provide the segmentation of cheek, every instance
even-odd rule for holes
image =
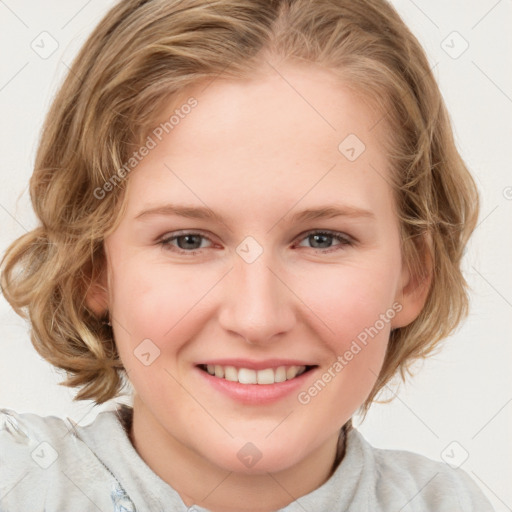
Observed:
[[[310,307],[328,327],[332,338],[343,348],[345,343],[356,337],[361,332],[377,323],[380,331],[384,329],[379,321],[383,316],[394,315],[393,307],[399,275],[392,263],[381,259],[380,266],[377,262],[326,269],[321,269],[309,275],[302,283],[299,292]]]
[[[401,307],[394,299],[398,274],[389,261],[381,266],[376,264],[345,267],[333,272],[332,268],[323,275],[317,274],[310,276],[301,288],[304,300],[318,318],[316,322],[318,328],[317,332],[323,332],[322,342],[329,351],[329,359],[324,362],[324,366],[329,371],[321,379],[317,387],[322,389],[323,383],[327,383],[330,390],[326,395],[332,393],[332,400],[338,403],[341,395],[345,404],[352,403],[354,408],[358,407],[364,400],[373,386],[383,362],[389,338],[391,322]],[[316,286],[311,285],[314,278]],[[320,287],[318,283],[327,283]]]
[[[141,257],[132,257],[116,262],[111,283],[111,303],[115,320],[131,334],[133,344],[145,338],[166,339],[173,338],[187,326],[197,325],[209,302],[206,296],[219,282],[218,269],[203,269],[200,273],[190,265],[175,265],[163,263],[151,263]],[[398,263],[390,257],[386,258],[381,254],[378,262],[371,259],[358,263],[311,266],[294,276],[284,274],[283,278],[294,292],[289,298],[289,307],[299,310],[309,318],[309,323],[324,324],[324,330],[343,350],[343,343],[356,336],[365,328],[371,327],[392,305],[398,273],[391,270]],[[224,274],[224,267],[219,273]]]
[[[151,264],[145,259],[133,257],[120,260],[112,273],[111,286],[111,301],[116,344],[123,364],[133,385],[142,396],[162,396],[173,391],[175,395],[179,390],[172,378],[176,370],[172,362],[177,356],[181,349],[194,334],[197,324],[197,303],[211,286],[204,280],[193,279],[191,271],[179,270],[168,265]],[[186,411],[187,404],[181,405]]]
[[[219,280],[218,272],[213,271],[200,273],[190,265],[175,265],[159,262],[151,262],[146,258],[134,256],[120,260],[112,273],[111,286],[111,302],[116,343],[122,361],[133,383],[140,390],[144,388],[160,390],[162,381],[174,385],[168,371],[180,378],[181,368],[176,365],[176,361],[183,358],[184,351],[191,340],[203,329],[212,308],[208,304],[208,294]]]
[[[305,328],[311,331],[311,339],[328,349],[328,353],[333,360],[348,350],[357,351],[353,344],[354,339],[363,347],[351,367],[362,365],[375,367],[378,373],[378,361],[382,359],[389,332],[389,323],[380,320],[392,306],[397,275],[392,269],[398,264],[395,257],[381,253],[377,256],[340,264],[308,264],[308,268],[296,273],[284,274],[283,279],[293,291],[286,300],[289,307],[296,311],[297,329]],[[126,367],[130,366],[128,360],[143,340],[151,340],[169,355],[178,353],[202,328],[211,315],[222,308],[222,282],[218,279],[225,273],[225,269],[204,268],[200,273],[194,265],[151,262],[141,254],[114,259],[111,274],[111,303],[116,331],[116,341]],[[218,289],[207,298],[218,284]]]
[[[140,336],[161,338],[172,329],[200,299],[208,288],[207,278],[203,279],[197,279],[192,272],[185,268],[181,269],[160,263],[153,264],[143,259],[134,257],[116,268],[112,282],[112,289],[111,300],[116,312],[119,323],[132,327],[128,331],[135,336]]]

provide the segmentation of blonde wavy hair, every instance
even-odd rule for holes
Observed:
[[[459,323],[468,311],[467,285],[460,268],[464,248],[478,217],[478,191],[456,147],[446,107],[422,47],[392,6],[384,0],[122,0],[107,13],[80,50],[45,119],[30,185],[30,196],[41,226],[16,240],[7,250],[2,261],[1,287],[6,298],[17,313],[30,319],[32,344],[43,358],[66,372],[65,386],[80,388],[73,400],[91,399],[100,404],[119,395],[126,374],[117,352],[112,328],[84,303],[88,290],[105,266],[103,239],[114,230],[123,212],[126,178],[98,199],[97,194],[143,141],[165,104],[182,94],[187,86],[222,75],[233,79],[254,76],[269,55],[287,61],[314,63],[339,73],[344,84],[378,107],[390,135],[387,148],[400,223],[403,259],[418,279],[431,279],[427,300],[419,317],[409,325],[392,331],[383,366],[375,385],[361,408],[365,414],[378,393],[398,372],[404,381],[412,363],[427,356]]]

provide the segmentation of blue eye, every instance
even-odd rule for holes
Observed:
[[[166,237],[158,243],[166,249],[181,254],[194,255],[203,250],[202,243],[203,240],[211,241],[208,237],[197,232],[176,232],[178,233]],[[318,244],[322,247],[310,247],[321,252],[326,253],[342,249],[347,246],[351,246],[355,243],[349,236],[339,232],[321,231],[316,230],[307,233],[299,240],[307,240],[313,245]],[[338,243],[333,245],[332,240],[338,241]]]
[[[324,252],[330,252],[343,248],[344,246],[348,246],[353,245],[352,239],[342,233],[326,231],[314,231],[306,234],[303,239],[308,239],[310,243],[323,245],[323,247],[311,247]],[[332,239],[337,240],[339,243],[333,246],[332,243]],[[328,240],[331,239],[331,242]],[[324,245],[327,244],[327,247]]]
[[[164,238],[160,243],[164,247],[179,253],[184,253],[195,254],[194,250],[195,251],[201,249],[201,239],[210,240],[203,235],[199,233],[191,232],[183,232],[172,236]],[[177,242],[178,247],[170,244],[175,241]]]

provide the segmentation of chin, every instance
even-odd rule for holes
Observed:
[[[205,454],[211,462],[222,469],[240,474],[253,475],[260,475],[279,472],[287,469],[300,462],[300,455],[296,448],[291,447],[275,446],[267,442],[265,446],[259,445],[250,442],[242,443],[238,438],[235,442],[236,448],[230,446],[220,452]]]

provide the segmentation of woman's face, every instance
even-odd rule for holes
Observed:
[[[150,136],[155,144],[128,177],[127,208],[116,231],[105,240],[108,268],[108,303],[120,356],[136,391],[135,414],[161,440],[166,439],[224,470],[257,473],[287,469],[334,441],[339,430],[369,395],[382,365],[391,328],[406,325],[418,315],[423,303],[410,291],[412,285],[401,259],[399,229],[382,141],[382,113],[374,112],[326,71],[290,65],[248,82],[216,79],[206,87],[189,89],[198,104],[189,109],[173,104],[161,117],[166,121],[179,109],[167,134],[160,126]]]

